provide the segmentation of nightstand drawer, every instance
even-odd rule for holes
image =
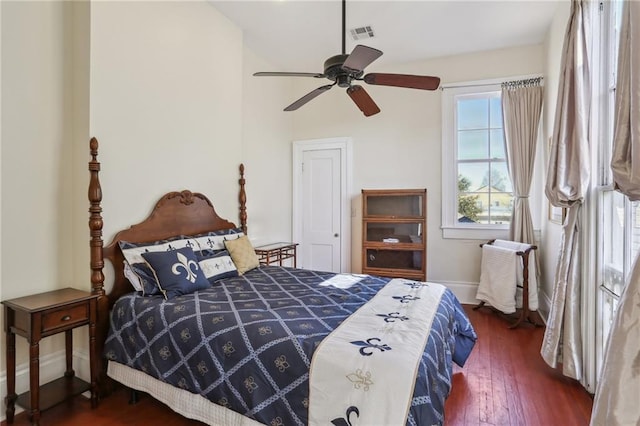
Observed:
[[[89,304],[86,302],[73,306],[69,306],[62,309],[44,313],[42,317],[42,333],[77,324],[83,322],[88,322],[89,318]]]

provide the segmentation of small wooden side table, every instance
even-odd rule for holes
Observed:
[[[260,246],[254,248],[256,254],[259,258],[260,263],[266,265],[272,264],[276,262],[281,266],[283,265],[283,260],[293,258],[293,267],[296,267],[297,247],[298,243],[284,242],[278,242]]]
[[[92,407],[96,407],[97,399],[96,343],[95,338],[97,303],[97,295],[71,288],[66,288],[44,293],[3,301],[6,338],[6,361],[7,387],[6,410],[7,423],[13,423],[16,402],[28,410],[32,425],[39,425],[41,411],[51,407],[71,397],[90,390]],[[66,371],[63,377],[41,386],[39,384],[39,342],[43,337],[65,332]],[[76,377],[72,364],[72,329],[89,324],[90,362],[90,384]],[[25,337],[30,344],[29,353],[30,391],[18,396],[15,392],[15,374],[16,370],[15,351],[15,334]]]

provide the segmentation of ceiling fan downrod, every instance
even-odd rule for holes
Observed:
[[[342,0],[342,55],[346,55],[346,0]]]

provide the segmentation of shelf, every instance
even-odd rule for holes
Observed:
[[[90,384],[74,376],[72,377],[61,377],[39,387],[39,408],[41,411],[52,407],[64,401],[69,398],[90,390]],[[30,410],[30,396],[31,392],[27,392],[19,395],[16,403],[28,411]]]
[[[405,190],[362,190],[363,200],[362,269],[362,273],[392,277],[401,277],[426,281],[426,189],[407,189]],[[396,240],[398,242],[384,241],[384,239]]]

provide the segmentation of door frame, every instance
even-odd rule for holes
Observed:
[[[351,213],[352,169],[352,139],[348,137],[329,138],[293,141],[292,166],[293,173],[292,180],[293,189],[292,200],[292,231],[293,241],[300,242],[302,237],[302,202],[303,198],[302,189],[302,159],[305,151],[326,150],[340,149],[340,166],[341,174],[340,191],[341,197],[340,228],[340,244],[341,248],[340,267],[340,272],[349,272],[351,268]],[[304,263],[300,267],[305,268]]]

